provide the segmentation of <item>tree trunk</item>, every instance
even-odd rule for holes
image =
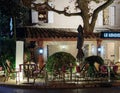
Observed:
[[[91,25],[89,24],[89,20],[90,20],[88,16],[90,15],[85,15],[85,13],[82,17],[83,19],[83,23],[84,33],[87,34],[93,33],[93,29],[91,28],[95,25]]]
[[[86,13],[82,14],[82,16],[81,16],[83,20],[83,22],[84,26],[83,24],[84,32],[86,34],[93,34],[94,29],[97,18],[97,14],[93,16],[89,17],[89,14],[84,14]],[[93,20],[90,19],[92,18]],[[90,21],[91,20],[91,23]]]

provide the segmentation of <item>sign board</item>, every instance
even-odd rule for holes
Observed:
[[[101,38],[112,38],[116,39],[120,38],[120,32],[101,32]]]

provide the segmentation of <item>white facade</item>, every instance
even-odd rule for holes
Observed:
[[[32,22],[35,23],[41,24],[37,26],[45,27],[62,28],[77,28],[79,24],[83,25],[83,24],[82,20],[80,16],[77,16],[67,17],[62,14],[61,15],[54,12],[49,11],[48,14],[48,23],[44,23],[38,20],[38,13],[34,11],[33,10],[32,17]],[[105,26],[116,29],[119,28],[120,28],[120,5],[117,3],[115,2],[118,1],[120,1],[120,0],[115,0],[115,1],[114,3],[107,8],[106,7],[107,12],[105,15],[103,11],[102,11],[99,13],[98,18],[96,24],[96,28],[99,27],[107,27]],[[47,47],[49,50],[49,55],[51,55],[56,52],[61,51],[63,51],[70,52],[75,58],[76,56],[77,51],[76,46],[76,41],[72,42],[64,41],[63,42],[55,41],[47,42],[49,41],[44,41],[44,55],[45,61],[47,58]],[[102,42],[101,51],[101,56],[104,58],[111,59],[109,60],[119,61],[120,59],[119,54],[120,56],[120,47],[117,43],[119,42],[117,40],[116,43],[113,39],[113,41],[107,41],[107,40]],[[85,41],[84,46],[86,45],[87,46],[88,44],[88,50],[86,54],[89,54],[86,56],[95,55],[96,55],[97,50],[96,46],[96,41]],[[66,3],[67,0],[63,0],[61,3],[61,0],[53,0],[55,1],[54,4],[58,4],[56,6],[57,9],[59,9],[63,10],[64,6],[71,3]],[[105,20],[105,24],[104,22]],[[103,17],[104,16],[106,17]],[[107,19],[104,19],[105,18]]]
[[[80,23],[82,25],[83,24],[82,20],[80,16],[73,16],[69,17],[65,16],[62,14],[58,14],[54,12],[48,12],[48,23],[44,23],[38,20],[38,12],[33,11],[32,14],[32,21],[33,23],[37,23],[41,25],[42,26],[54,27],[57,28],[55,27],[62,28],[77,28]],[[108,26],[120,26],[120,19],[119,15],[120,13],[119,9],[120,11],[120,6],[119,4],[115,2],[116,3],[114,3],[107,8],[108,10],[108,18],[107,18],[109,22],[107,23],[109,23]],[[52,0],[54,1],[53,4],[57,5],[55,6],[57,10],[58,9],[63,10],[64,6],[66,5],[70,5],[70,0],[66,0],[61,2],[60,0]],[[103,25],[103,12],[101,11],[98,16],[98,19],[96,23],[96,27],[102,27]],[[120,0],[116,0],[118,1]]]
[[[120,12],[120,7],[119,3],[115,3],[113,4],[108,7],[109,9],[109,25],[112,26],[119,27],[120,25],[120,20],[119,22],[120,18],[119,16]],[[118,0],[118,1],[119,1],[120,0]]]

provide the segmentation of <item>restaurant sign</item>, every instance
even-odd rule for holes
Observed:
[[[120,32],[101,32],[101,38],[120,38]]]

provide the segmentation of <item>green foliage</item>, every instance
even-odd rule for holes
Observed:
[[[0,39],[0,65],[4,67],[4,65],[6,61],[7,58],[13,65],[15,68],[15,54],[16,48],[16,44],[14,40],[8,40],[10,39],[4,40],[6,39]]]
[[[89,65],[94,65],[95,61],[96,62],[101,65],[104,64],[104,60],[99,56],[93,56],[95,55],[87,57],[86,57],[84,62],[87,63],[91,64]]]
[[[104,60],[99,56],[88,56],[90,57],[86,57],[84,63],[85,64],[89,64],[89,66],[87,70],[88,74],[90,77],[94,77],[95,76],[97,72],[95,67],[94,64],[95,62],[99,64],[99,65],[103,65],[104,64]]]
[[[3,37],[2,34],[7,35],[7,38],[10,33],[10,23],[9,25],[10,21],[10,18],[14,19],[13,20],[13,24],[14,28],[17,27],[25,25],[30,24],[29,21],[30,17],[29,16],[29,9],[23,6],[20,2],[20,0],[1,0],[0,3],[0,37]]]
[[[0,3],[0,10],[2,13],[3,14],[9,16],[16,16],[16,17],[20,16],[22,12],[25,12],[25,8],[21,5],[19,0],[1,0]]]
[[[3,15],[0,11],[0,37],[9,37],[10,31],[10,23],[9,25],[10,21],[10,18],[5,15]]]
[[[29,49],[30,48],[25,48],[24,54],[26,55],[25,62],[27,62],[31,60],[31,53]]]
[[[62,67],[62,66],[66,66],[66,68],[67,70],[70,65],[72,62],[73,67],[75,64],[75,59],[70,53],[62,52],[58,52],[56,53],[52,54],[54,55],[49,56],[47,61],[46,66],[48,72],[53,72],[55,70],[56,71],[60,71]]]

